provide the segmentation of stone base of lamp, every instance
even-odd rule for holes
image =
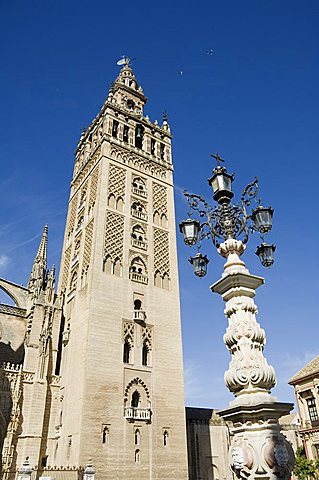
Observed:
[[[278,421],[280,417],[289,413],[293,408],[293,404],[289,403],[274,402],[272,403],[266,402],[266,403],[238,405],[219,411],[218,414],[226,421],[230,428],[231,440],[229,452],[229,460],[231,467],[239,479],[269,480],[289,480],[294,464],[294,454],[290,444],[280,431],[280,426]]]

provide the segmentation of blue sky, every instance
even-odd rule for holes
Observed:
[[[259,289],[256,299],[259,309],[258,319],[267,332],[266,356],[277,372],[278,384],[274,392],[281,401],[293,401],[293,390],[287,383],[288,378],[318,353],[318,317],[316,303],[319,294],[318,271],[318,255],[319,231],[317,222],[318,142],[319,5],[317,1],[272,0],[173,2],[108,2],[100,0],[84,1],[16,1],[0,2],[0,51],[1,55],[0,90],[0,143],[1,177],[0,275],[20,283],[26,283],[43,225],[49,222],[49,262],[59,265],[74,151],[83,125],[88,125],[103,104],[110,83],[118,73],[117,60],[123,53],[135,58],[133,69],[149,100],[145,111],[154,121],[166,109],[174,137],[174,154],[177,220],[185,217],[186,208],[180,192],[185,188],[211,198],[206,179],[211,173],[213,164],[209,154],[217,151],[226,159],[229,170],[237,172],[234,189],[238,196],[244,187],[256,174],[259,178],[262,201],[275,207],[274,226],[270,239],[277,245],[276,262],[272,269],[264,270],[254,252],[259,239],[253,237],[244,256],[251,273],[265,276],[267,284]],[[221,276],[223,262],[209,242],[201,249],[210,257],[209,274],[201,281],[195,277],[187,260],[190,252],[178,237],[186,390],[187,405],[223,408],[231,398],[223,382],[223,372],[228,368],[229,356],[222,339],[226,327],[222,299],[210,292],[209,286]],[[205,53],[213,48],[213,56]]]

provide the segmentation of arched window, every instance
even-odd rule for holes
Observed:
[[[143,125],[139,124],[137,124],[135,130],[135,146],[140,149],[142,149],[143,143],[144,128]]]
[[[142,304],[141,300],[140,299],[136,299],[135,301],[134,299],[134,310],[141,310]]]
[[[108,206],[112,207],[110,208],[115,208],[116,206],[115,196],[112,194],[110,194],[108,198]]]
[[[141,282],[139,283],[147,284],[147,276],[145,263],[143,261],[140,257],[135,257],[131,262],[130,268],[129,271],[129,278],[134,281]]]
[[[149,361],[149,345],[148,347],[147,342],[144,342],[142,349],[142,365],[144,366],[148,366]]]
[[[127,338],[124,343],[123,350],[123,363],[130,363],[130,359],[131,347],[130,343]]]
[[[104,426],[102,432],[102,443],[108,445],[109,443],[109,430],[107,426]]]
[[[158,212],[156,210],[153,215],[153,223],[157,225],[160,225],[160,216]]]
[[[164,446],[168,446],[169,436],[169,434],[167,430],[166,429],[163,433],[163,444]]]
[[[72,275],[70,283],[70,291],[75,290],[77,286],[77,272],[75,271]]]
[[[144,240],[145,230],[139,225],[134,225],[132,229],[132,234],[131,234],[133,239],[136,240],[141,241],[143,242]]]
[[[123,197],[118,197],[116,203],[116,209],[119,211],[123,211],[124,203],[123,199],[121,198]]]
[[[136,408],[138,408],[140,401],[140,394],[136,389],[132,395],[131,403],[131,407]]]
[[[167,227],[167,223],[168,224],[166,215],[163,213],[161,216],[161,226],[166,227]]]
[[[136,429],[134,433],[134,444],[136,445],[140,445],[140,430],[138,429]]]
[[[129,127],[126,125],[124,125],[123,132],[123,141],[126,143],[128,143],[129,139]]]
[[[160,274],[157,270],[157,272],[155,272],[154,279],[154,285],[157,287],[162,287],[162,279]]]
[[[135,452],[135,463],[140,463],[140,451],[138,448]]]
[[[145,208],[143,204],[139,202],[133,202],[133,203],[131,207],[131,215],[135,217],[141,219],[145,221],[147,220],[147,216]]]
[[[112,136],[115,138],[117,138],[118,132],[119,122],[115,120],[113,120],[112,129]]]
[[[103,263],[103,271],[110,274],[112,273],[112,260],[110,256],[108,256],[104,258]]]
[[[114,275],[119,276],[121,276],[121,264],[120,259],[116,258],[118,259],[115,259],[113,267],[113,271]]]
[[[162,288],[167,289],[165,290],[169,290],[169,285],[170,281],[168,275],[166,274],[164,274],[162,280]]]
[[[145,197],[147,197],[146,185],[145,180],[140,177],[134,177],[132,183],[132,192],[136,194]]]

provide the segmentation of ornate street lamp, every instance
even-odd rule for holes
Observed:
[[[229,322],[224,338],[225,344],[231,354],[231,361],[225,375],[225,384],[235,397],[230,403],[229,407],[219,412],[220,416],[231,425],[230,465],[237,478],[244,480],[262,478],[269,480],[288,480],[294,465],[294,456],[292,448],[280,431],[279,418],[292,410],[294,404],[278,402],[270,393],[276,382],[275,371],[268,363],[263,354],[266,339],[265,332],[256,320],[257,308],[253,300],[256,289],[264,283],[264,278],[250,274],[241,258],[251,234],[258,232],[263,240],[256,252],[263,266],[270,267],[274,262],[275,245],[266,243],[265,236],[271,231],[272,225],[273,209],[263,207],[258,196],[258,178],[245,187],[239,203],[230,203],[233,196],[232,185],[235,176],[228,173],[225,167],[219,164],[224,161],[216,153],[217,166],[208,182],[213,191],[213,198],[218,203],[212,206],[201,196],[184,192],[189,205],[189,218],[180,223],[180,229],[183,234],[185,243],[191,246],[210,238],[221,256],[226,258],[223,277],[212,285],[211,290],[221,295],[226,304],[225,315]],[[202,277],[207,273],[208,256],[198,253],[189,260],[193,267],[195,275]],[[190,218],[197,215],[197,219]]]
[[[201,253],[197,253],[197,255],[193,257],[190,257],[189,261],[192,265],[194,270],[195,275],[201,278],[206,275],[207,271],[207,265],[209,261],[206,255],[202,255]]]
[[[198,236],[200,229],[200,222],[196,220],[189,218],[187,220],[180,222],[179,227],[184,239],[185,244],[189,246],[196,244],[198,237]]]
[[[256,254],[259,258],[261,263],[264,267],[269,267],[273,265],[274,261],[274,253],[276,248],[275,244],[269,245],[263,242],[260,246],[257,247]]]
[[[269,233],[272,227],[272,219],[274,210],[270,207],[266,208],[261,206],[259,204],[255,210],[253,210],[251,217],[254,223],[255,228],[260,232],[260,233],[265,234]]]

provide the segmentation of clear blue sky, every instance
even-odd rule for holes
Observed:
[[[26,283],[43,225],[49,222],[49,262],[59,265],[74,151],[83,125],[88,125],[105,100],[109,84],[118,74],[117,60],[123,53],[135,58],[134,70],[149,99],[146,111],[154,121],[166,109],[174,137],[174,153],[177,220],[184,218],[186,209],[179,192],[184,188],[211,196],[206,181],[213,167],[209,153],[218,151],[228,162],[229,171],[236,171],[235,190],[239,196],[242,189],[255,175],[259,175],[262,199],[275,208],[274,227],[271,238],[277,245],[276,263],[272,269],[263,269],[254,253],[258,238],[252,238],[244,257],[252,274],[265,275],[266,283],[258,292],[259,319],[267,334],[266,356],[277,372],[278,382],[275,392],[281,401],[293,401],[293,390],[287,384],[288,378],[318,353],[318,314],[315,305],[319,295],[318,272],[318,125],[319,2],[287,0],[208,1],[112,2],[103,0],[81,1],[18,1],[0,2],[0,50],[1,54],[0,125],[1,190],[0,275],[20,283]],[[221,298],[210,293],[209,286],[220,277],[223,262],[208,242],[202,250],[210,256],[209,273],[203,281],[195,278],[187,261],[190,252],[178,239],[187,405],[225,408],[231,396],[223,385],[223,373],[228,366],[229,356],[222,339],[226,326]],[[213,49],[213,56],[205,54],[207,49]]]

